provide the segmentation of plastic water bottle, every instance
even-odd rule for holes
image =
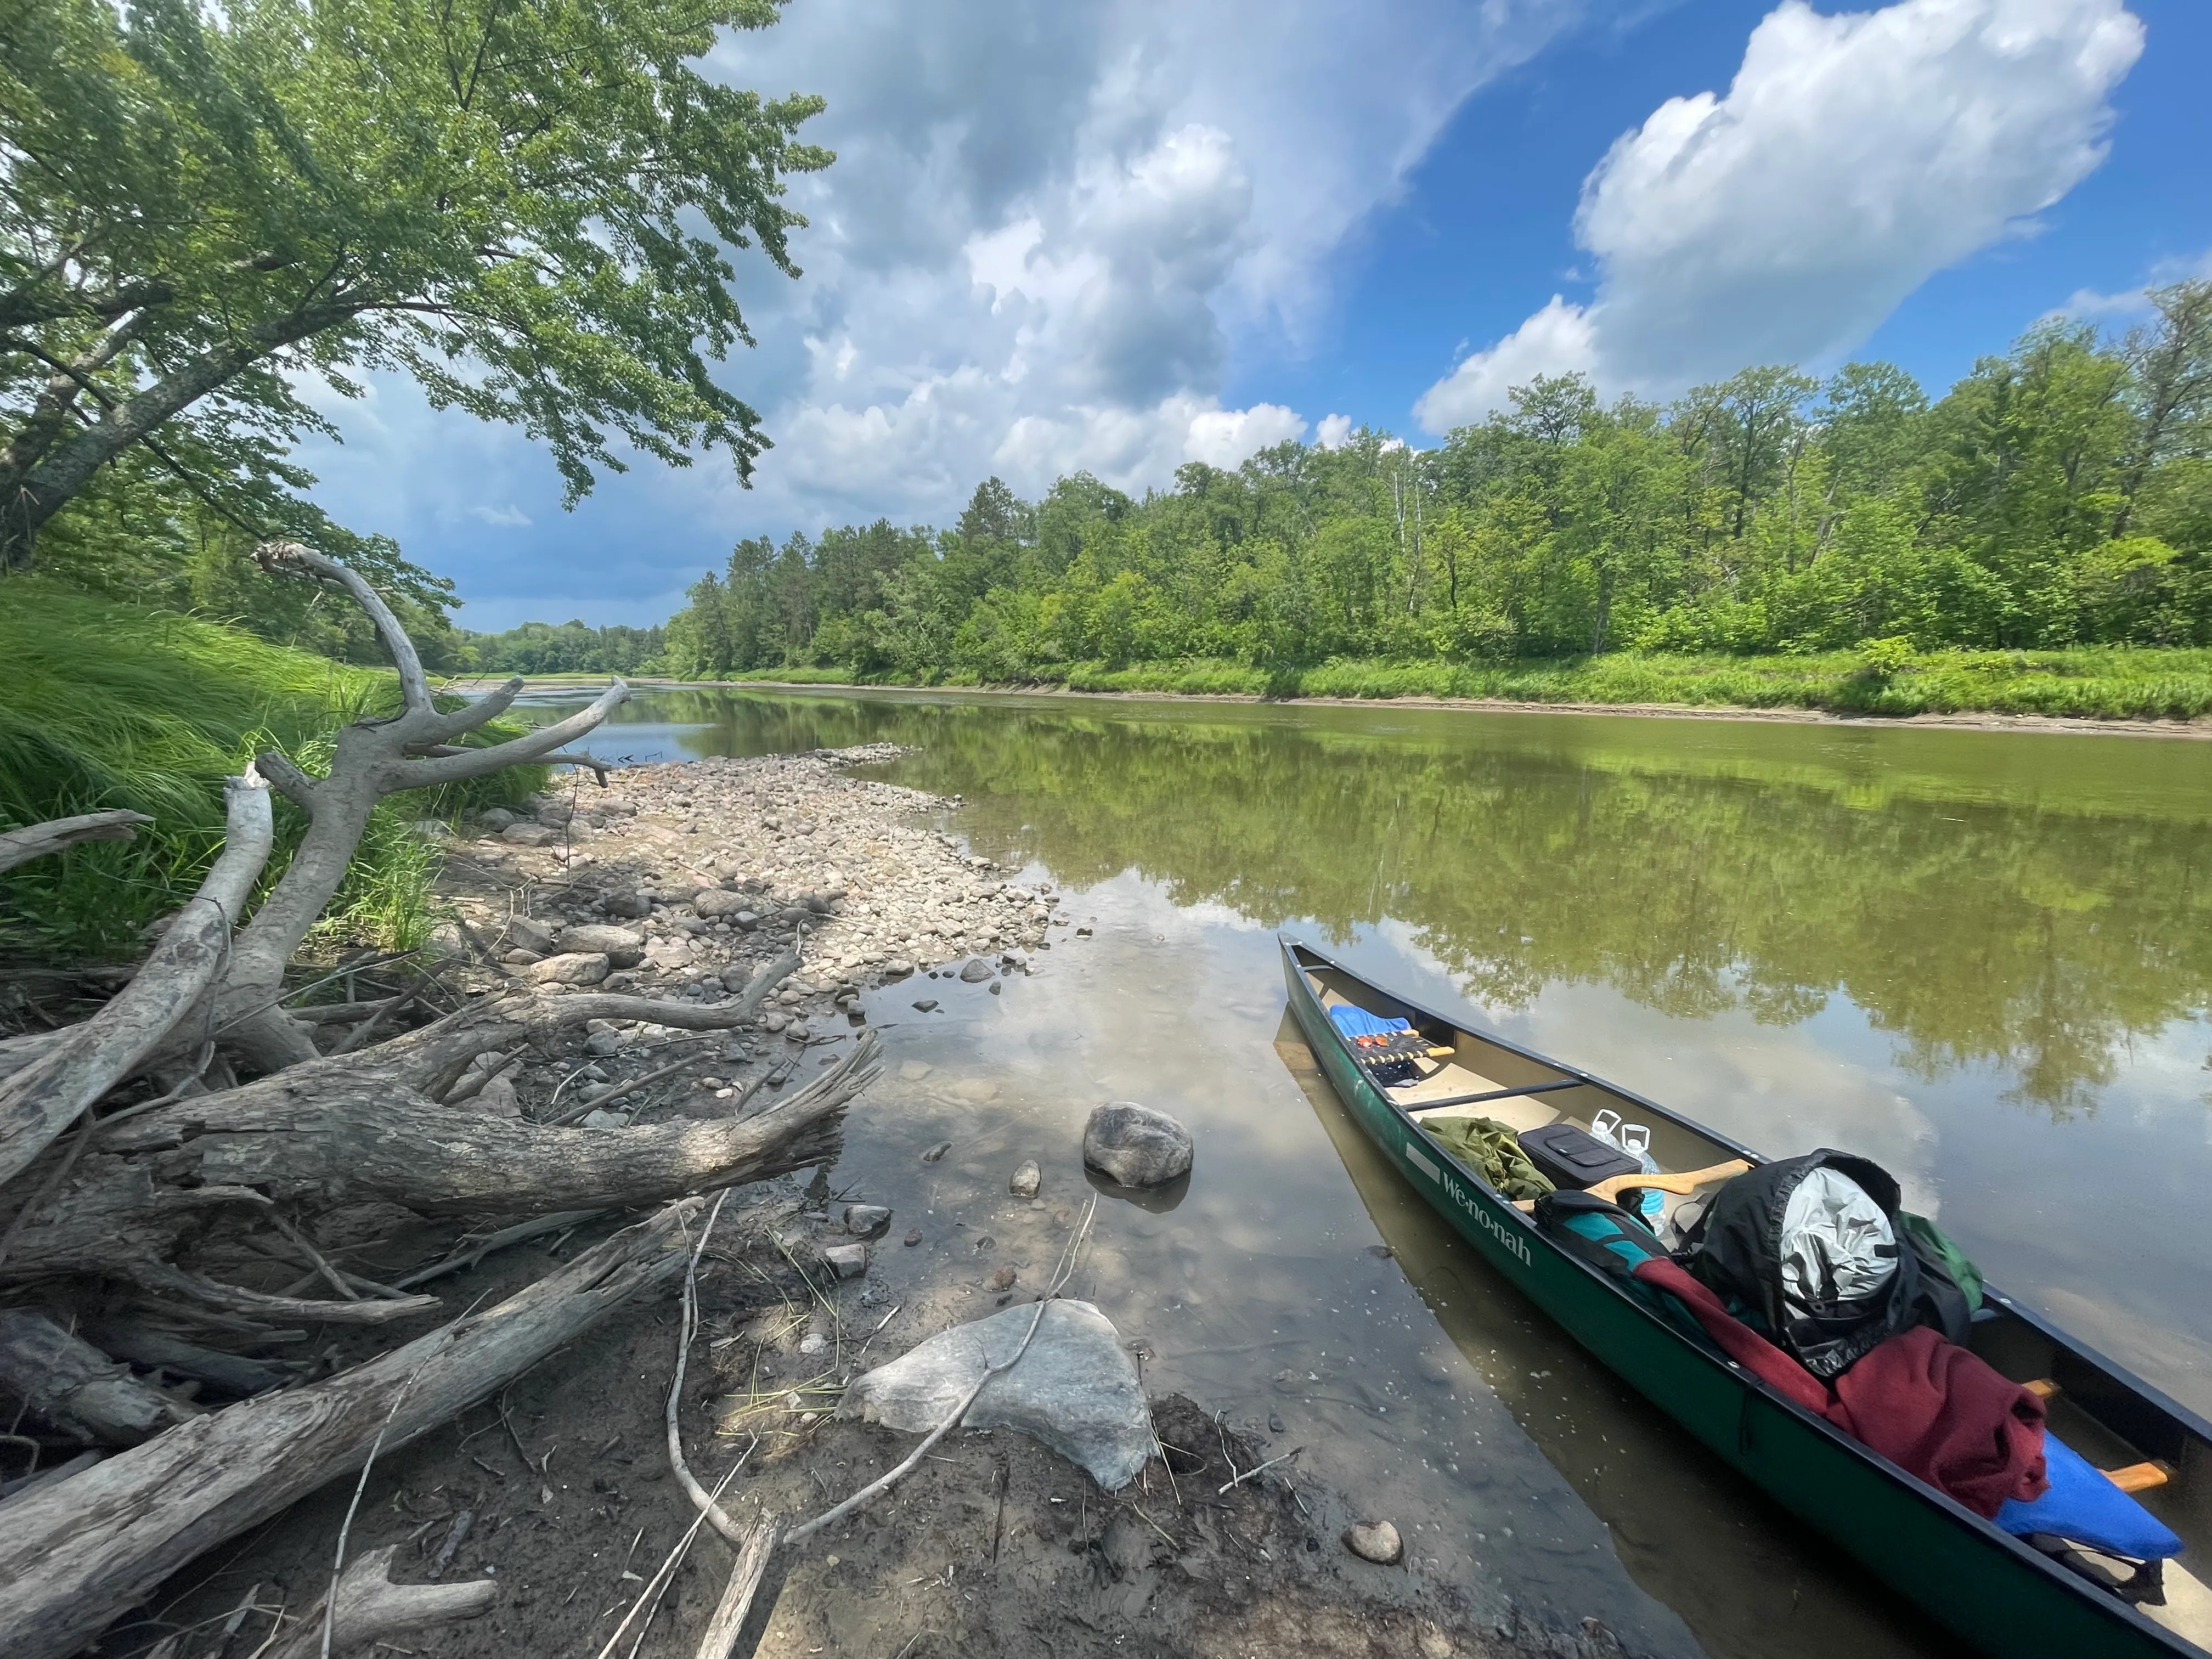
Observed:
[[[1591,1134],[1638,1159],[1644,1173],[1660,1174],[1660,1166],[1649,1150],[1651,1133],[1648,1126],[1624,1122],[1618,1113],[1607,1108],[1596,1114],[1591,1124]],[[1638,1213],[1647,1226],[1656,1232],[1663,1218],[1666,1194],[1655,1188],[1637,1188]]]

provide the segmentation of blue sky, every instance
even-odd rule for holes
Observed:
[[[1079,465],[1133,490],[1165,483],[1186,459],[1232,465],[1261,444],[1373,425],[1426,445],[1536,372],[1582,369],[1605,388],[1662,397],[1754,362],[1893,358],[1936,391],[2041,316],[2060,309],[2125,327],[2145,283],[2212,268],[2211,7],[2198,0],[1900,0],[1887,7],[1575,0],[792,0],[777,28],[728,42],[709,72],[769,91],[820,90],[831,106],[808,134],[841,152],[837,166],[793,190],[813,226],[797,238],[798,283],[750,265],[738,284],[761,348],[725,366],[725,380],[762,410],[775,443],[747,491],[719,454],[678,471],[646,462],[564,514],[554,469],[524,435],[428,410],[407,384],[379,380],[364,401],[325,403],[348,441],[311,450],[323,502],[354,528],[384,531],[461,586],[465,625],[660,620],[737,538],[872,518],[943,524],[989,472],[1031,494]]]

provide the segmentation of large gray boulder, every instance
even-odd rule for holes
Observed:
[[[1083,1146],[1085,1164],[1122,1186],[1139,1188],[1159,1185],[1180,1177],[1192,1168],[1194,1147],[1191,1133],[1170,1115],[1133,1102],[1109,1102],[1093,1109],[1086,1125]]]
[[[1109,1320],[1088,1302],[1055,1301],[1047,1304],[1034,1339],[1018,1363],[987,1382],[962,1421],[966,1428],[1009,1427],[1024,1432],[1086,1470],[1104,1491],[1116,1490],[1134,1480],[1156,1448],[1151,1417],[1133,1364]],[[1015,1354],[1037,1312],[1034,1304],[1017,1306],[945,1332],[857,1379],[847,1389],[838,1414],[913,1433],[927,1433],[945,1421],[991,1364],[1002,1363]]]

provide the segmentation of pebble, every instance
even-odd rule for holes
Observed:
[[[981,957],[974,957],[966,963],[960,970],[958,977],[964,982],[978,983],[994,978],[995,971],[992,965]]]
[[[848,1232],[863,1238],[876,1238],[887,1231],[892,1217],[892,1211],[885,1206],[864,1204],[853,1204],[845,1212],[844,1224]]]
[[[988,1282],[988,1288],[994,1292],[1002,1292],[1012,1289],[1018,1276],[1018,1270],[1011,1265],[1000,1267],[990,1274]]]
[[[1010,1179],[1009,1191],[1014,1196],[1025,1199],[1035,1199],[1041,1189],[1042,1175],[1040,1167],[1036,1160],[1029,1160],[1018,1166]]]
[[[904,1246],[912,1247],[919,1245],[923,1241],[923,1235],[919,1229],[909,1230],[903,1240]]]
[[[823,1352],[829,1345],[826,1338],[821,1332],[810,1332],[803,1337],[799,1344],[799,1352],[803,1355],[814,1355]]]
[[[921,999],[915,1001],[913,1006],[917,1011],[924,1012],[934,1012],[939,1006],[937,999]]]
[[[586,1115],[580,1121],[580,1127],[593,1129],[616,1129],[626,1127],[628,1120],[623,1114],[604,1109],[597,1109]]]
[[[1286,1431],[1284,1421],[1279,1413],[1271,1413],[1267,1419],[1269,1430],[1272,1433],[1279,1435]]]
[[[888,979],[899,979],[909,976],[915,971],[915,965],[912,961],[900,957],[892,957],[883,964],[883,975]]]
[[[952,1143],[947,1140],[939,1142],[925,1151],[921,1155],[921,1161],[927,1164],[933,1164],[940,1160],[951,1149]]]
[[[514,916],[507,923],[506,933],[509,943],[542,956],[553,953],[555,947],[555,934],[552,929],[541,923],[525,916]]]
[[[511,844],[532,848],[541,848],[551,844],[557,837],[554,830],[533,822],[522,822],[511,824],[500,832],[501,840]]]
[[[867,1271],[870,1253],[866,1243],[825,1245],[819,1251],[823,1261],[835,1271],[840,1279],[859,1278]]]
[[[1397,1528],[1389,1521],[1355,1522],[1345,1529],[1341,1540],[1347,1549],[1362,1559],[1378,1565],[1395,1565],[1404,1558],[1404,1546]]]

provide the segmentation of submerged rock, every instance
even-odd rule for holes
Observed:
[[[941,1334],[854,1381],[847,1390],[838,1415],[923,1434],[942,1424],[983,1375],[987,1365],[1012,1359],[1035,1320],[1040,1320],[1033,1341],[1017,1364],[987,1381],[962,1421],[967,1428],[1010,1427],[1027,1434],[1085,1469],[1107,1491],[1117,1490],[1134,1480],[1155,1449],[1150,1414],[1135,1369],[1111,1322],[1090,1303],[1055,1300],[1039,1315],[1034,1304],[1014,1307]]]
[[[1010,1180],[1009,1189],[1012,1195],[1025,1199],[1036,1198],[1041,1188],[1041,1170],[1036,1161],[1033,1159],[1025,1162],[1018,1168]]]
[[[963,982],[976,983],[993,979],[996,971],[991,964],[981,957],[973,957],[960,969],[959,977]]]
[[[848,1233],[866,1239],[878,1238],[887,1231],[892,1218],[892,1211],[886,1206],[866,1204],[854,1204],[848,1206],[844,1213],[844,1225]]]
[[[1395,1526],[1386,1521],[1356,1522],[1346,1528],[1341,1539],[1346,1548],[1362,1559],[1378,1565],[1395,1565],[1402,1559],[1404,1553],[1402,1540]]]
[[[1133,1102],[1109,1102],[1095,1109],[1086,1124],[1083,1145],[1085,1163],[1122,1186],[1139,1188],[1162,1184],[1187,1173],[1193,1165],[1194,1144],[1189,1132],[1170,1115]]]

